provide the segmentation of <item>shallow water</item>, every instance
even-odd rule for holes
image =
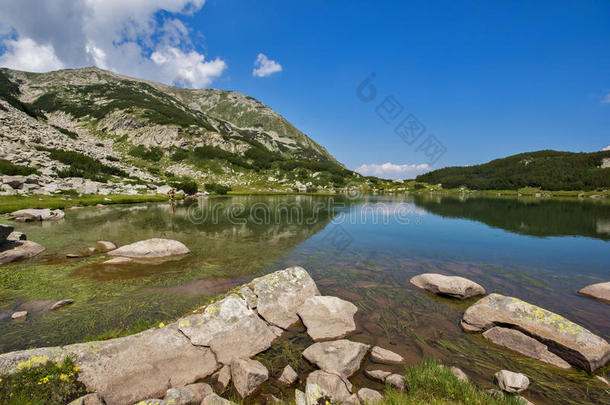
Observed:
[[[446,363],[459,366],[482,385],[492,387],[491,376],[502,367],[525,373],[533,381],[527,397],[535,403],[610,403],[610,394],[583,372],[560,370],[489,345],[480,335],[463,334],[458,324],[462,313],[474,300],[459,302],[430,295],[413,288],[407,280],[418,273],[431,271],[465,276],[483,285],[488,291],[514,296],[554,311],[609,340],[610,336],[610,305],[577,295],[576,291],[583,286],[610,279],[610,206],[602,201],[560,201],[441,197],[369,197],[343,198],[293,196],[261,197],[247,196],[208,199],[179,205],[172,210],[167,204],[94,208],[66,211],[65,221],[15,225],[31,239],[48,247],[44,255],[28,261],[0,267],[0,351],[69,343],[98,337],[109,331],[118,332],[176,318],[223,292],[258,275],[293,265],[304,266],[317,282],[323,294],[336,295],[354,302],[362,310],[357,313],[360,330],[351,339],[385,346],[404,355],[412,365],[426,356],[434,356]],[[82,253],[97,240],[110,240],[122,244],[153,237],[182,240],[193,252],[185,257],[156,263],[115,266],[99,265],[103,258],[98,254],[77,259],[64,259],[66,253]],[[276,373],[290,347],[309,344],[307,339],[290,335],[282,350],[273,350],[260,356]],[[72,297],[76,303],[59,311],[47,312],[48,301]],[[10,321],[10,313],[25,307],[32,314],[24,321]],[[359,374],[352,379],[355,385],[382,388]]]

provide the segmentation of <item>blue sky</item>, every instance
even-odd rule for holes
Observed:
[[[118,72],[193,87],[215,87],[243,92],[267,104],[323,146],[348,167],[387,177],[410,177],[426,169],[452,165],[476,164],[515,153],[543,149],[595,151],[610,145],[610,1],[405,1],[397,2],[327,1],[292,2],[278,1],[253,2],[244,0],[106,1],[99,4],[63,7],[74,18],[80,18],[83,41],[68,47],[53,39],[65,30],[59,18],[55,26],[49,14],[61,17],[62,10],[51,10],[55,2],[37,1],[47,7],[45,33],[30,15],[29,21],[20,22],[14,2],[0,0],[0,11],[8,11],[4,20],[0,16],[0,34],[4,39],[0,64],[36,70],[97,64]],[[410,113],[425,127],[425,132],[409,146],[394,131],[397,124]],[[400,115],[386,123],[375,111],[388,95],[403,107]],[[356,96],[356,87],[373,72],[377,97],[365,103]],[[447,152],[431,158],[418,148],[432,134]],[[264,55],[260,76],[253,75],[254,63],[260,53]],[[36,50],[35,67],[27,56],[30,49]]]

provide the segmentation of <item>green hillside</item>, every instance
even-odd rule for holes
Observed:
[[[441,184],[446,189],[464,187],[474,190],[514,190],[525,187],[536,187],[546,190],[592,190],[610,188],[610,151],[604,151],[589,153],[562,152],[550,150],[523,153],[499,159],[483,164],[464,167],[449,167],[437,170],[418,176],[417,181],[425,182],[431,184]]]

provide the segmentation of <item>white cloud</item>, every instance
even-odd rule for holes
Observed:
[[[8,50],[0,58],[0,66],[9,66],[15,69],[34,72],[41,72],[60,69],[64,67],[63,63],[59,60],[52,45],[48,44],[44,45],[38,44],[29,38],[21,38],[16,40],[5,40],[4,44]]]
[[[254,77],[266,77],[278,72],[282,72],[282,66],[277,62],[269,59],[265,54],[259,53],[254,63],[255,68],[252,73]]]
[[[364,164],[354,170],[357,172],[367,176],[371,175],[384,178],[389,178],[393,179],[400,178],[412,178],[418,175],[432,170],[431,166],[427,163],[419,164],[403,164],[401,165],[388,162],[383,164]]]
[[[207,86],[227,68],[226,63],[219,58],[208,60],[204,54],[196,50],[188,27],[179,19],[178,15],[190,15],[203,8],[204,0],[0,0],[0,33],[4,34],[3,44],[7,50],[0,57],[0,65],[18,69],[43,71],[66,67],[80,67],[93,65],[128,75],[166,83],[195,87]],[[158,14],[162,10],[167,13]]]
[[[603,151],[610,151],[610,145],[606,146],[606,147],[601,150]]]

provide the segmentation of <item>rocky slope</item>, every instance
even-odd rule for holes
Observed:
[[[144,192],[186,176],[202,183],[219,183],[231,186],[270,189],[304,189],[310,186],[333,188],[345,184],[345,179],[355,175],[343,167],[323,148],[293,126],[284,118],[257,100],[239,93],[212,89],[190,90],[126,77],[96,68],[85,68],[44,73],[30,73],[0,68],[0,159],[7,161],[0,165],[0,174],[15,174],[15,169],[3,170],[6,165],[19,165],[34,169],[33,178],[16,188],[3,179],[1,193],[48,193],[73,189],[80,193]],[[58,157],[58,151],[72,151],[87,157],[74,155]]]

